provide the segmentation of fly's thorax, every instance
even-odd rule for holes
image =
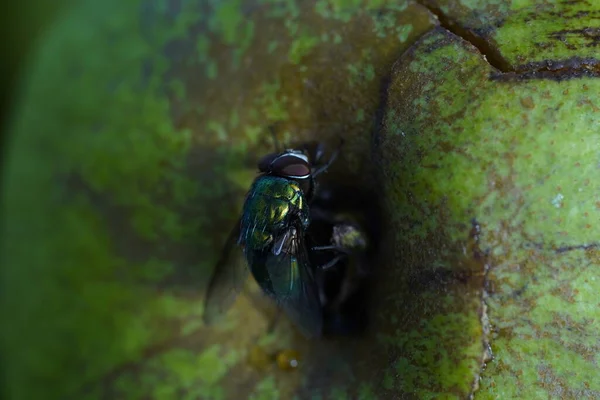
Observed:
[[[247,196],[243,211],[241,231],[243,244],[252,249],[263,249],[272,243],[274,235],[284,230],[290,225],[300,222],[306,228],[309,223],[309,217],[308,206],[302,190],[296,181],[267,175],[257,178]]]
[[[303,197],[302,189],[296,180],[269,175],[262,175],[255,180],[248,195],[249,197],[258,196],[263,196],[291,201],[300,194]]]

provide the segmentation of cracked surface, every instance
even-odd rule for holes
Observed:
[[[532,1],[428,0],[419,1],[438,14],[446,27],[452,31],[456,28],[459,35],[469,39],[487,55],[490,63],[504,72],[524,73],[534,71],[553,71],[562,70],[563,74],[577,72],[598,76],[600,72],[598,53],[600,45],[600,4],[592,0]]]
[[[243,197],[255,174],[257,158],[273,149],[267,126],[277,121],[281,143],[314,139],[337,143],[339,134],[345,137],[345,152],[327,176],[371,183],[370,147],[373,118],[379,105],[381,81],[399,55],[436,22],[425,8],[410,2],[372,2],[361,8],[358,3],[273,1],[140,1],[79,2],[51,28],[35,55],[14,119],[12,148],[3,192],[2,252],[2,312],[12,320],[3,331],[3,352],[12,367],[4,371],[11,398],[123,397],[138,398],[290,398],[292,393],[373,397],[372,380],[353,380],[354,348],[358,356],[370,353],[370,343],[327,342],[313,346],[297,336],[285,320],[272,335],[264,335],[270,314],[243,295],[222,325],[210,329],[201,325],[203,289],[227,235],[237,219]],[[255,343],[272,350],[290,347],[300,352],[304,361],[298,373],[287,373],[272,367],[256,372],[245,357]],[[380,373],[388,366],[386,357],[374,357],[362,371]]]
[[[600,197],[600,185],[594,178],[598,173],[599,114],[596,104],[600,81],[591,77],[558,82],[554,80],[499,81],[492,78],[493,69],[473,46],[442,28],[436,28],[417,42],[395,66],[389,91],[388,108],[379,145],[382,156],[388,211],[394,215],[392,230],[398,232],[397,245],[444,232],[447,244],[434,252],[464,254],[460,239],[467,231],[468,221],[475,217],[480,226],[479,244],[487,266],[485,302],[491,331],[489,338],[494,359],[485,366],[474,398],[598,398],[599,301],[594,293],[600,284],[597,277],[600,209],[596,206]]]
[[[14,118],[12,147],[2,193],[2,313],[10,319],[2,333],[7,391],[13,398],[205,398],[209,399],[346,398],[466,398],[479,385],[475,398],[598,398],[598,250],[600,208],[597,80],[597,6],[592,1],[423,1],[456,36],[441,28],[425,7],[410,1],[180,1],[141,0],[137,2],[85,2],[75,6],[42,39]],[[201,326],[203,286],[254,173],[256,157],[271,149],[266,126],[278,120],[282,141],[317,139],[336,143],[338,134],[347,139],[343,155],[327,177],[370,185],[377,170],[383,179],[390,221],[374,303],[374,325],[367,338],[309,343],[296,336],[285,320],[271,336],[263,335],[273,310],[250,287],[220,327]],[[245,357],[256,343],[274,351],[289,346],[302,354],[299,371],[254,370]],[[477,380],[487,353],[487,320],[494,357]],[[374,121],[385,123],[372,155],[370,150]],[[395,60],[388,103],[386,82]],[[399,55],[430,30],[408,54]]]

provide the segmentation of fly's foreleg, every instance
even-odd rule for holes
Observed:
[[[327,162],[317,168],[313,169],[312,174],[313,178],[317,177],[319,175],[327,170],[329,166],[331,166],[333,163],[337,158],[342,147],[344,142],[343,139],[340,139],[340,144],[332,154]],[[317,158],[320,158],[320,154],[319,157]]]
[[[347,257],[351,253],[347,249],[334,245],[329,245],[327,246],[318,246],[310,248],[313,251],[331,251],[335,253],[334,257],[330,261],[324,264],[317,267],[322,270],[326,270],[333,267],[338,263]]]

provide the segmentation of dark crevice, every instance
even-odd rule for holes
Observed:
[[[537,69],[527,70],[519,68],[519,72],[514,72],[493,74],[491,77],[492,80],[503,82],[516,81],[520,81],[532,79],[550,79],[558,82],[576,78],[600,78],[600,62],[595,61],[586,64],[574,65],[570,67],[560,68],[553,68],[545,66]]]
[[[487,289],[489,280],[488,276],[490,268],[489,252],[482,249],[480,240],[481,238],[481,226],[475,217],[471,222],[471,230],[469,235],[472,241],[471,250],[473,257],[483,266],[483,276],[480,297],[481,310],[480,311],[480,322],[482,329],[482,335],[481,340],[482,350],[481,357],[479,361],[479,369],[474,377],[467,399],[472,400],[479,389],[480,380],[489,362],[493,359],[493,355],[490,342],[490,325],[487,310],[487,304],[486,299],[489,295]]]
[[[491,80],[502,81],[541,79],[549,79],[559,81],[584,77],[600,77],[600,60],[593,58],[587,58],[573,57],[566,60],[546,60],[518,65],[513,65],[503,57],[500,50],[473,29],[461,25],[459,21],[454,20],[443,12],[439,7],[428,0],[416,0],[417,3],[424,7],[438,19],[440,26],[474,46],[485,58],[490,65],[499,72],[491,74]],[[585,30],[588,36],[592,34],[596,35],[596,31]],[[561,38],[557,36],[557,41]]]
[[[440,26],[466,41],[476,48],[486,59],[488,63],[502,73],[515,72],[514,68],[510,64],[502,55],[498,49],[494,47],[485,39],[466,27],[461,26],[459,22],[453,20],[443,13],[441,9],[425,0],[421,0],[416,2],[426,8],[439,20]]]
[[[573,246],[569,246],[561,247],[555,250],[555,252],[559,254],[575,250],[587,250],[596,248],[600,248],[600,244],[596,243],[592,244],[586,245]]]
[[[528,242],[523,244],[524,249],[533,249],[543,251],[553,251],[558,254],[560,254],[571,251],[578,250],[588,250],[593,249],[600,248],[600,243],[593,243],[582,245],[572,245],[559,247],[553,246],[547,246],[542,243]]]
[[[360,337],[367,329],[369,318],[368,306],[371,293],[372,273],[371,266],[375,264],[373,260],[379,252],[379,243],[381,242],[382,222],[381,207],[377,198],[372,196],[372,191],[351,185],[330,182],[321,184],[315,197],[311,202],[311,223],[307,233],[307,248],[330,245],[335,235],[335,229],[344,226],[352,226],[367,245],[363,248],[352,248],[352,258],[342,258],[333,269],[316,272],[316,278],[322,290],[323,299],[326,299],[324,306],[324,337],[331,338],[346,336]],[[311,251],[309,255],[312,265],[324,265],[332,259],[332,253]]]
[[[558,81],[582,77],[600,77],[600,60],[593,58],[574,57],[564,60],[546,60],[524,64],[515,67],[515,72],[492,74],[492,80],[505,81],[531,79],[550,79]]]
[[[373,117],[371,135],[372,141],[371,146],[372,152],[376,152],[376,149],[379,149],[382,132],[385,127],[385,117],[387,113],[388,103],[389,89],[392,79],[390,73],[382,78],[379,89],[379,99],[378,106]],[[377,154],[373,153],[371,159],[374,160],[380,160]],[[378,188],[382,188],[382,183],[377,180],[376,185]]]

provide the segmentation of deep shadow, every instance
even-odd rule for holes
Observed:
[[[324,337],[362,335],[368,326],[368,317],[369,290],[374,268],[373,260],[378,251],[381,233],[381,213],[377,198],[372,192],[363,188],[344,184],[329,183],[320,186],[311,205],[311,225],[307,233],[307,241],[310,247],[317,246],[325,246],[331,244],[334,225],[337,224],[323,215],[333,215],[341,221],[352,221],[362,232],[367,244],[366,250],[356,252],[344,258],[333,267],[321,271],[319,267],[329,262],[333,256],[330,252],[310,251],[311,263],[315,267],[323,295],[326,300],[324,306]]]

